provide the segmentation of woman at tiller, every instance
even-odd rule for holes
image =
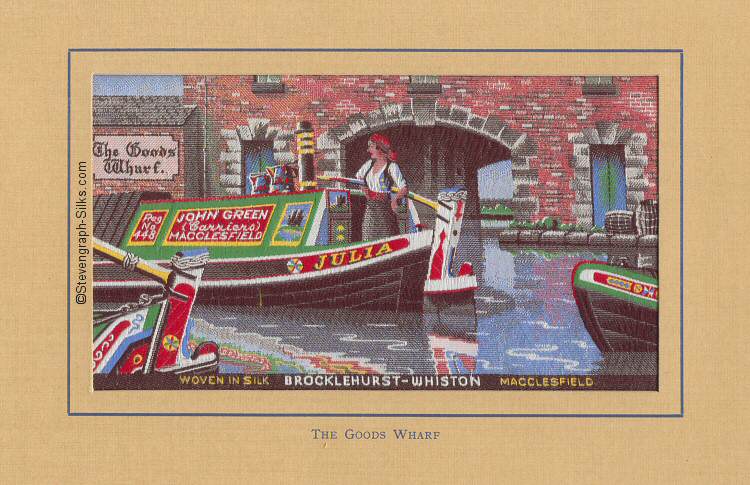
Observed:
[[[382,134],[375,134],[370,137],[368,144],[368,149],[371,159],[365,162],[354,177],[366,183],[365,193],[367,201],[362,228],[364,241],[391,237],[399,234],[399,229],[396,214],[399,204],[408,194],[408,188],[399,166],[396,162],[397,154],[392,148],[390,140]],[[398,189],[394,196],[390,195],[393,187]]]

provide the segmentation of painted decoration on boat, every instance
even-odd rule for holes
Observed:
[[[284,205],[283,214],[274,232],[271,245],[275,246],[297,246],[302,242],[310,215],[313,204],[310,202],[304,202],[300,203],[291,203]]]
[[[95,334],[93,356],[93,373],[110,373],[120,361],[125,351],[129,348],[131,343],[140,341],[152,335],[157,315],[161,309],[160,305],[130,313],[118,318],[108,325],[100,325],[98,329],[94,327]]]
[[[291,258],[286,265],[290,273],[297,274],[324,270],[351,265],[356,263],[365,262],[408,248],[409,244],[409,240],[404,237],[393,240],[377,244],[356,247],[351,249],[330,252],[297,258]]]
[[[181,209],[177,211],[167,232],[164,243],[165,246],[175,246],[198,245],[202,246],[225,245],[260,245],[264,239],[268,225],[276,205],[248,205],[228,208]]]
[[[574,284],[581,288],[599,291],[604,294],[641,305],[656,310],[658,306],[658,283],[656,278],[623,268],[616,268],[610,269],[606,266],[598,264],[584,264],[578,267],[574,275]]]
[[[329,209],[333,212],[347,212],[349,209],[349,193],[346,191],[330,190],[328,193],[328,205]]]
[[[154,245],[169,211],[167,208],[162,210],[146,210],[141,213],[128,241],[128,245]]]

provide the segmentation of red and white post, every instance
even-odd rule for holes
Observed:
[[[443,295],[456,293],[473,292],[477,287],[477,282],[471,263],[467,262],[463,263],[457,273],[452,270],[456,263],[455,258],[463,221],[467,196],[466,190],[454,189],[448,189],[438,193],[438,204],[433,237],[433,241],[427,278],[425,282],[424,291],[425,295]]]

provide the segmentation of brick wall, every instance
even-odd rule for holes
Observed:
[[[226,193],[238,193],[236,174],[240,163],[239,144],[242,139],[274,139],[274,150],[282,162],[292,157],[291,136],[297,121],[312,121],[321,149],[317,162],[318,171],[336,171],[340,165],[344,140],[362,130],[377,131],[379,127],[401,123],[420,124],[442,124],[479,133],[502,143],[513,151],[514,202],[525,220],[556,216],[567,222],[590,222],[590,183],[586,169],[589,144],[626,144],[629,206],[644,198],[655,199],[657,192],[657,137],[658,81],[656,77],[614,77],[619,93],[609,96],[586,96],[582,94],[583,77],[463,77],[441,76],[442,93],[435,96],[409,94],[409,76],[283,76],[284,93],[252,93],[253,76],[184,76],[184,104],[195,104],[205,108],[214,146],[209,148],[209,161],[221,173],[225,173]]]

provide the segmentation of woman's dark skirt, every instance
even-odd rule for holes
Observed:
[[[392,210],[388,201],[367,200],[362,228],[363,240],[367,241],[390,237],[400,234],[396,215]]]

